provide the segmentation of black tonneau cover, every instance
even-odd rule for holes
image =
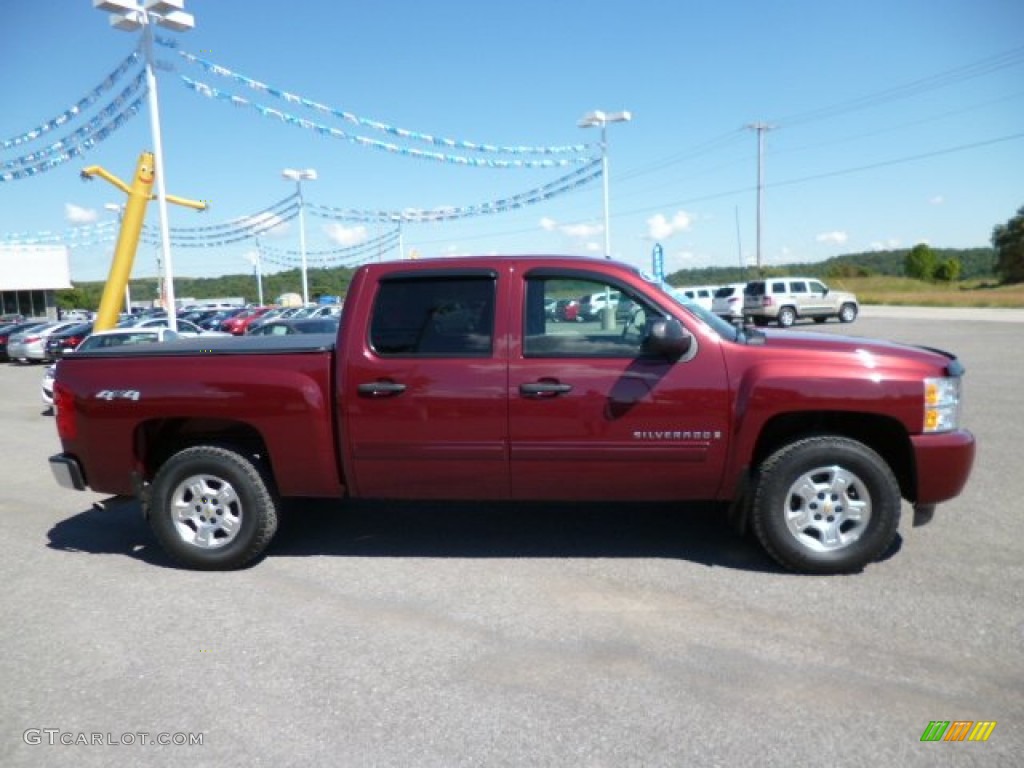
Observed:
[[[313,334],[292,334],[276,336],[220,336],[181,338],[170,341],[123,345],[71,353],[67,358],[146,356],[150,357],[212,355],[259,354],[273,355],[278,354],[316,353],[330,351],[335,348],[336,338],[334,332]]]

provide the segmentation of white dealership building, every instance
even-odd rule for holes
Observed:
[[[65,246],[0,244],[0,315],[19,314],[28,317],[42,317],[57,318],[56,291],[71,288],[69,257],[69,249]]]

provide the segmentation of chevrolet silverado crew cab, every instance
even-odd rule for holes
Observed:
[[[830,290],[824,283],[816,279],[800,277],[788,277],[755,280],[748,283],[744,290],[743,315],[752,319],[756,325],[765,325],[774,320],[782,327],[790,327],[798,318],[813,318],[815,322],[822,323],[832,316],[844,323],[854,322],[860,307],[854,294]]]
[[[948,352],[867,339],[733,327],[626,263],[577,257],[520,256],[401,261],[363,266],[353,276],[337,334],[187,339],[152,345],[77,353],[59,362],[53,387],[61,452],[49,460],[57,481],[65,487],[138,497],[157,540],[181,563],[197,569],[236,569],[260,557],[274,535],[283,498],[473,500],[483,505],[573,501],[628,502],[716,502],[738,530],[751,529],[766,551],[786,568],[809,573],[856,572],[888,550],[897,533],[903,498],[913,505],[916,524],[928,521],[937,504],[959,495],[972,467],[976,440],[960,423],[962,365]],[[584,323],[554,322],[549,309],[552,297],[615,294],[631,309]]]

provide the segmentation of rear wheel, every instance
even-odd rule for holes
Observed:
[[[189,567],[202,570],[226,570],[239,568],[249,563],[264,551],[277,529],[277,510],[275,500],[262,473],[250,459],[233,450],[217,446],[195,446],[181,451],[170,458],[159,470],[150,489],[147,511],[151,527],[165,550],[176,560]]]
[[[752,507],[752,521],[755,534],[766,551],[784,567],[798,572],[824,574],[856,572],[882,555],[894,540],[899,524],[901,497],[898,482],[889,467],[877,453],[862,443],[842,437],[815,437],[805,439],[784,447],[768,458],[761,466]]]
[[[796,319],[796,311],[791,307],[783,307],[778,311],[777,320],[778,324],[782,327],[789,327],[793,325]]]

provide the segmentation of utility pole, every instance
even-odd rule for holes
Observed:
[[[756,263],[758,276],[762,275],[762,230],[763,208],[763,174],[764,134],[767,130],[772,130],[775,126],[762,122],[748,124],[747,128],[757,132],[758,144],[757,194],[756,235]]]

